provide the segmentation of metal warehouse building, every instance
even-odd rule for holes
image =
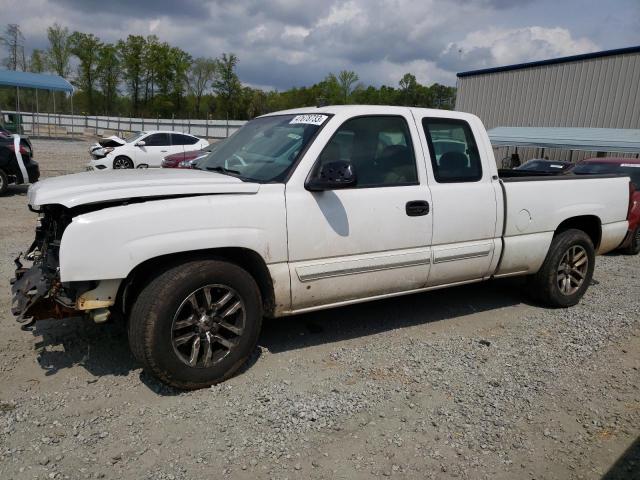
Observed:
[[[473,113],[481,117],[488,130],[497,127],[574,127],[640,129],[640,46],[632,47],[501,67],[458,73],[456,110]],[[568,151],[551,149],[544,153],[552,159],[575,160],[590,156],[595,156],[596,152],[577,152],[574,156]],[[538,149],[519,149],[523,161],[541,154]],[[502,151],[502,157],[508,152]]]

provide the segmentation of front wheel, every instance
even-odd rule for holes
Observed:
[[[193,261],[170,268],[149,282],[138,295],[131,312],[128,329],[130,346],[134,355],[148,371],[165,383],[179,389],[194,389],[206,387],[225,380],[233,375],[249,357],[256,345],[262,322],[262,306],[259,288],[251,275],[235,264],[219,260],[206,259]]]
[[[595,253],[593,244],[589,236],[585,232],[575,229],[570,229],[560,233],[554,237],[544,262],[540,270],[530,278],[528,285],[531,295],[542,304],[552,307],[569,307],[577,304],[585,293],[592,279],[595,262]]]
[[[129,158],[124,156],[117,156],[113,161],[113,169],[133,169],[134,167],[133,161]]]

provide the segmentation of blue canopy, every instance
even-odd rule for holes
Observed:
[[[640,129],[579,128],[548,127],[497,127],[488,131],[491,142],[494,147],[505,146],[513,146],[554,148],[581,151],[640,153]]]
[[[0,70],[0,86],[4,86],[28,88],[40,89],[56,91],[73,92],[73,87],[68,81],[61,77],[56,75],[44,74],[7,70]]]

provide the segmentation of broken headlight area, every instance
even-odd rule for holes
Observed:
[[[105,157],[111,152],[114,150],[114,147],[97,147],[92,149],[91,148],[90,153],[93,159],[100,159]]]
[[[64,230],[71,220],[71,214],[62,206],[50,206],[43,209],[37,223],[35,240],[24,256],[20,255],[15,260],[16,265],[15,276],[11,281],[12,287],[12,314],[16,316],[16,320],[21,323],[48,318],[62,318],[77,314],[75,307],[75,299],[78,294],[95,287],[89,282],[79,282],[65,285],[61,283],[59,273],[59,255],[60,243]]]

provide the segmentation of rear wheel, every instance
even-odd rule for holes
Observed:
[[[123,156],[119,156],[114,159],[113,164],[113,169],[130,169],[134,168],[134,166],[133,162],[130,158]]]
[[[633,231],[630,244],[622,250],[623,253],[629,255],[635,255],[640,253],[640,225]]]
[[[560,233],[554,237],[546,258],[540,270],[530,278],[529,285],[531,295],[542,304],[552,307],[567,307],[575,305],[579,302],[591,282],[595,263],[595,253],[593,244],[589,236],[585,232],[575,229],[571,229]]]
[[[129,342],[134,355],[148,371],[165,383],[181,389],[194,389],[206,387],[228,379],[245,362],[255,347],[261,326],[262,314],[260,291],[254,279],[245,270],[234,264],[218,260],[196,260],[169,269],[148,283],[141,291],[132,309],[129,322]]]
[[[8,180],[7,176],[3,170],[0,170],[0,195],[4,194],[7,191],[8,187]]]

